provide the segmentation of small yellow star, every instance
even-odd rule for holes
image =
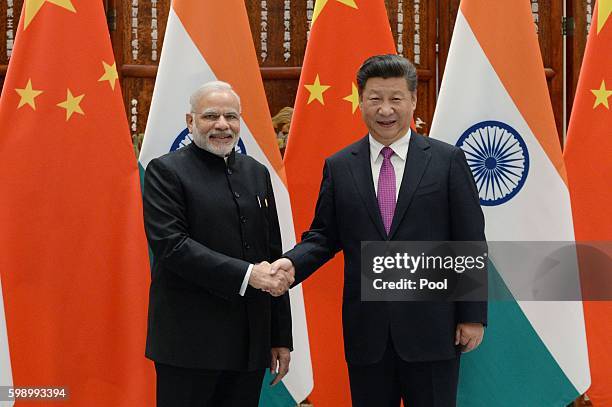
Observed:
[[[110,85],[112,90],[114,90],[116,82],[117,78],[118,80],[118,75],[116,67],[116,63],[113,63],[113,65],[108,65],[106,62],[102,61],[104,72],[103,76],[100,77],[98,81],[108,81]]]
[[[84,113],[80,106],[80,103],[85,95],[83,94],[75,97],[69,89],[67,89],[67,96],[66,100],[56,105],[60,107],[66,109],[66,121],[68,121],[74,112],[84,115]]]
[[[16,88],[15,91],[19,94],[20,98],[19,105],[18,103],[18,108],[20,108],[26,104],[30,106],[34,110],[36,110],[35,98],[44,92],[42,91],[33,89],[31,79],[29,79],[27,85],[22,89]]]
[[[313,84],[311,85],[304,85],[310,93],[309,98],[307,104],[309,104],[315,99],[319,101],[324,106],[324,102],[323,93],[331,87],[327,85],[321,85],[319,75],[317,75]]]
[[[72,12],[76,12],[71,0],[25,0],[25,11],[24,30],[25,30],[40,10],[45,3],[50,3],[66,9]]]
[[[313,15],[311,23],[311,27],[312,26],[327,4],[329,0],[316,0],[315,7],[314,5]],[[358,7],[354,0],[335,0],[338,2],[342,4],[346,5],[355,9],[358,9]]]
[[[597,9],[598,16],[597,21],[597,34],[599,34],[609,17],[612,12],[612,0],[598,0],[597,3],[598,8]]]
[[[352,113],[354,114],[356,110],[359,105],[359,96],[357,87],[353,82],[352,85],[352,91],[350,95],[349,95],[342,99],[344,100],[351,103],[352,105]]]
[[[608,98],[612,95],[612,90],[610,90],[606,89],[605,81],[603,79],[601,85],[599,89],[591,90],[591,91],[596,97],[596,99],[593,108],[594,109],[600,104],[604,105],[608,110],[609,108]]]

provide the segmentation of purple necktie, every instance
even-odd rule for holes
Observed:
[[[378,203],[385,229],[388,235],[390,230],[396,205],[396,180],[394,168],[389,158],[395,153],[390,147],[383,147],[381,153],[383,156],[383,161],[380,172],[378,182]]]

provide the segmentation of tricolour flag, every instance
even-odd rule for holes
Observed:
[[[355,76],[362,62],[371,55],[396,53],[384,0],[340,0],[336,1],[316,0],[310,36],[307,47],[296,99],[295,108],[285,156],[285,161],[296,230],[299,237],[303,231],[308,230],[313,217],[321,180],[324,159],[366,135],[367,131],[360,114],[358,93]],[[313,394],[309,398],[315,405],[330,406],[350,406],[350,392],[342,339],[342,327],[341,312],[343,277],[343,262],[340,254],[303,283],[315,382]]]
[[[58,406],[150,406],[154,404],[154,373],[152,364],[144,358],[148,282],[149,278],[147,246],[144,231],[138,169],[132,146],[102,2],[66,0],[42,1],[26,0],[17,31],[15,45],[0,100],[0,271],[4,309],[0,305],[0,385],[27,386],[39,388],[38,396],[61,396],[60,387],[65,388],[67,399],[59,398]],[[18,405],[31,405],[23,399]],[[57,387],[55,392],[41,390]]]
[[[488,241],[574,241],[574,235],[568,187],[536,33],[528,2],[462,0],[458,13],[430,136],[462,147],[475,177],[486,220],[486,233]],[[462,358],[459,395],[459,406],[509,406],[525,404],[536,406],[565,406],[588,388],[590,379],[582,305],[580,301],[522,301],[516,286],[508,285],[509,292],[519,296],[518,301],[492,301],[489,305],[489,322],[482,346]],[[507,285],[514,270],[512,258],[507,262],[503,253],[490,252],[494,275],[499,275]]]
[[[284,169],[272,124],[250,30],[244,0],[174,0],[171,5],[153,98],[139,160],[143,170],[152,159],[193,142],[185,124],[185,113],[190,111],[188,100],[191,94],[204,83],[213,80],[220,80],[230,83],[241,98],[242,116],[240,136],[237,151],[251,156],[268,167],[275,193],[284,251],[292,248],[296,242]],[[265,376],[260,402],[261,406],[292,406],[305,399],[312,389],[312,374],[302,291],[301,286],[296,286],[290,292],[293,327],[294,350],[288,375],[276,387],[267,386],[271,379]]]
[[[576,92],[564,155],[572,200],[576,239],[580,241],[608,241],[612,241],[612,220],[610,213],[612,202],[612,81],[612,0],[597,0]],[[584,307],[592,382],[591,386],[587,393],[594,406],[612,406],[612,301],[584,301]],[[584,286],[608,287],[604,297],[590,298],[588,292],[586,300],[609,299],[612,274],[608,264],[607,268],[596,269],[590,268],[580,270]],[[581,259],[579,250],[579,259],[582,266],[585,259]]]

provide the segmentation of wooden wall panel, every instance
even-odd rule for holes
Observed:
[[[568,0],[567,10],[569,15],[568,24],[567,59],[567,84],[568,90],[566,103],[568,114],[568,120],[569,120],[579,76],[579,74],[585,50],[586,42],[591,23],[595,0]]]
[[[547,78],[550,95],[558,133],[561,145],[563,144],[563,53],[562,18],[563,13],[562,6],[562,2],[558,0],[531,0],[532,12],[538,35],[538,39]]]
[[[0,87],[3,88],[4,82],[4,78],[14,42],[18,24],[22,9],[23,4],[23,0],[1,0],[0,7]]]
[[[284,107],[294,105],[300,73],[300,68],[303,62],[307,39],[308,23],[308,3],[314,8],[314,1],[292,0],[245,0],[254,43],[257,55],[262,72],[270,112],[272,116]]]
[[[143,136],[150,107],[155,80],[156,68],[159,62],[170,4],[169,0],[109,0],[109,7],[116,16],[110,25],[113,32],[112,38],[114,45],[118,68],[120,72],[123,95],[133,140],[139,144]]]

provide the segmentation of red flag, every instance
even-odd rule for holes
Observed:
[[[102,2],[69,0],[26,0],[0,101],[0,245],[0,270],[14,386],[67,387],[70,398],[58,404],[69,406],[150,406],[154,404],[153,366],[144,358],[148,276],[148,257],[143,225],[138,168],[132,147]]]
[[[612,55],[610,48],[612,41],[612,0],[598,0],[592,22],[575,97],[564,155],[570,188],[576,240],[587,241],[612,241],[612,219],[609,214],[612,203],[612,189],[610,185],[612,173]],[[610,351],[612,347],[612,301],[584,301],[584,307],[586,328],[592,384],[587,393],[595,406],[612,406],[612,357]],[[593,275],[597,271],[594,267],[584,268],[587,262],[592,264],[592,259],[586,259],[579,250],[579,256],[583,288],[609,284],[612,279],[609,268],[600,271],[608,274]],[[586,296],[593,292],[589,290]]]
[[[344,147],[364,136],[367,130],[361,118],[355,76],[360,65],[367,57],[378,54],[396,53],[384,2],[380,0],[350,0],[324,1],[318,0],[315,6],[312,27],[300,80],[285,159],[286,169],[297,237],[310,226],[321,180],[324,159]],[[342,257],[340,255],[303,283],[314,377],[314,390],[309,398],[315,405],[336,406],[351,406],[347,371],[342,342],[341,304],[342,298],[343,274]]]

